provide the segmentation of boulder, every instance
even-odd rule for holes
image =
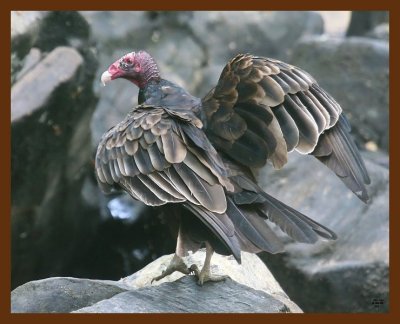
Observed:
[[[320,37],[312,37],[299,41],[293,48],[289,62],[309,72],[325,90],[331,94],[341,105],[353,128],[353,135],[362,143],[374,143],[379,149],[388,150],[389,127],[388,129],[389,107],[389,45],[387,41],[368,38],[354,37],[343,39],[322,36]]]
[[[65,83],[73,81],[73,77],[77,74],[77,70],[83,65],[83,58],[75,49],[67,47],[57,47],[38,64],[28,72],[27,71],[24,77],[16,82],[12,88],[11,95],[11,123],[31,115],[48,104],[51,97],[56,90]],[[61,60],[64,64],[59,64]]]
[[[153,286],[119,294],[109,299],[97,303],[92,306],[81,308],[73,313],[286,313],[290,312],[286,305],[266,293],[249,288],[229,279],[222,283],[210,283],[202,287],[197,286],[193,278],[185,277],[171,283],[165,283],[157,287]]]
[[[364,156],[372,182],[368,189],[370,200],[368,204],[361,202],[353,193],[348,190],[340,180],[315,158],[292,153],[285,169],[274,171],[270,168],[265,168],[259,177],[264,189],[270,194],[333,230],[339,236],[336,241],[320,241],[313,245],[295,243],[287,239],[285,254],[279,255],[262,254],[262,258],[290,297],[306,312],[384,312],[388,310],[389,292],[389,180],[388,168],[384,164],[375,162],[389,159],[385,153],[373,153],[381,157],[373,159]],[[383,300],[381,306],[373,302],[377,300]]]
[[[74,11],[11,11],[11,79],[13,84],[19,76],[17,73],[24,67],[26,57],[32,48],[36,48],[43,52],[49,52],[59,46],[69,46],[78,49],[84,56],[89,58],[89,52],[86,56],[86,51],[91,52],[91,44],[88,44],[90,35],[89,27],[84,18],[78,13]],[[86,61],[89,68],[96,68],[96,60],[91,59]]]
[[[243,252],[242,265],[238,265],[234,258],[214,254],[212,261],[212,273],[229,275],[230,278],[220,282],[208,282],[200,287],[193,276],[185,276],[180,273],[175,273],[151,285],[151,279],[159,274],[167,265],[174,255],[166,255],[153,262],[135,274],[117,281],[94,280],[71,278],[51,278],[27,283],[12,291],[11,308],[12,313],[57,313],[64,312],[87,313],[231,313],[257,313],[302,312],[300,308],[288,298],[269,271],[257,256]],[[188,265],[195,263],[201,266],[205,257],[205,250],[201,250],[190,255],[184,259]]]
[[[51,278],[28,282],[14,289],[11,294],[11,313],[68,313],[75,310],[92,305],[102,300],[110,298],[119,293],[127,291],[127,288],[113,281],[81,279],[68,277],[53,277]]]
[[[351,17],[351,11],[317,11],[322,17],[324,21],[324,34],[334,37],[341,37],[345,36]]]
[[[37,38],[40,22],[48,13],[41,11],[11,11],[11,80],[13,84],[16,79],[16,75],[22,68],[24,64],[23,59],[28,54]]]
[[[255,11],[215,11],[213,12],[195,12],[188,22],[191,29],[207,50],[208,58],[211,62],[223,65],[231,58],[239,53],[248,53],[285,59],[287,56],[287,50],[302,37],[312,35],[318,35],[323,33],[324,29],[323,19],[317,12],[297,11],[273,11],[269,12]]]
[[[23,38],[31,40],[29,44],[33,48],[25,51],[20,50],[17,42],[12,42],[12,48],[25,63],[25,68],[19,73],[11,90],[11,180],[12,266],[12,288],[28,281],[66,272],[70,267],[73,259],[80,255],[98,223],[98,203],[89,205],[82,193],[85,180],[93,178],[93,169],[91,161],[90,131],[88,127],[97,100],[92,90],[93,77],[97,67],[97,61],[88,40],[88,30],[83,30],[82,18],[77,12],[48,12],[44,13],[20,12],[12,14],[12,27],[15,39]],[[80,27],[80,31],[75,31],[73,27]],[[33,16],[32,20],[21,18]]]
[[[383,23],[389,23],[389,11],[353,11],[351,17],[350,23],[347,32],[347,36],[365,36],[369,32],[379,25]]]
[[[376,26],[370,31],[365,35],[368,37],[374,38],[378,39],[385,40],[389,42],[389,32],[390,28],[389,27],[389,23],[383,23]]]
[[[14,80],[14,81],[19,79],[28,72],[36,66],[36,64],[40,62],[42,58],[42,53],[38,48],[32,47],[27,55],[25,56],[23,64],[20,71],[14,75],[13,74]]]

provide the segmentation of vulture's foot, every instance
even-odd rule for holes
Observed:
[[[210,267],[210,265],[206,266],[207,265],[204,265],[201,271],[199,269],[196,264],[193,264],[190,268],[190,269],[195,275],[198,279],[197,284],[201,286],[206,282],[209,281],[216,282],[223,281],[228,278],[230,277],[226,275],[215,275],[211,274]]]
[[[184,262],[181,257],[180,257],[176,254],[175,254],[168,266],[159,276],[155,277],[151,280],[151,283],[155,282],[153,281],[158,281],[171,274],[177,271],[181,272],[185,274],[189,274],[192,272],[191,271]]]
[[[201,286],[205,283],[203,282],[211,281],[216,282],[220,281],[224,281],[224,280],[229,277],[225,275],[213,275],[210,270],[211,258],[214,252],[214,250],[211,245],[207,242],[206,243],[206,256],[203,267],[201,271],[199,271],[199,268],[194,264],[189,268],[191,272],[195,272],[194,273],[198,279],[198,280],[197,284]]]

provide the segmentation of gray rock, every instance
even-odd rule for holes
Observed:
[[[15,80],[18,80],[29,71],[35,67],[37,63],[39,63],[42,58],[42,54],[40,50],[36,48],[33,47],[26,56],[23,61],[23,65],[21,69],[15,76]]]
[[[78,49],[83,53],[91,49],[92,46],[90,36],[91,33],[89,25],[84,17],[76,11],[49,11],[40,22],[40,26],[37,37],[34,43],[34,46],[39,48],[43,51],[49,51],[58,46],[69,46]]]
[[[242,313],[253,313],[302,312],[300,308],[288,298],[267,268],[257,256],[247,253],[242,254],[242,265],[237,264],[234,258],[214,254],[212,261],[212,273],[230,275],[225,281],[216,283],[209,282],[200,287],[196,283],[195,277],[176,273],[152,284],[151,279],[160,274],[170,261],[172,255],[164,256],[154,261],[138,272],[117,282],[109,281],[68,278],[51,278],[27,283],[13,290],[11,296],[12,313],[30,313],[46,312],[55,313],[66,312],[89,313],[161,313],[225,313],[229,312]],[[201,267],[205,257],[205,251],[202,250],[185,258],[185,262],[189,265],[194,263]]]
[[[23,66],[25,57],[30,51],[33,46],[44,52],[51,52],[55,47],[62,46],[69,46],[78,49],[86,57],[85,53],[92,50],[88,43],[90,34],[88,25],[84,18],[76,11],[13,11],[11,14],[11,68],[12,66],[11,78],[13,84],[16,80],[16,75]],[[94,66],[89,63],[92,61],[87,61],[89,65]]]
[[[81,11],[80,14],[86,18],[91,27],[94,37],[102,43],[126,37],[131,32],[140,30],[144,25],[148,24],[148,19],[143,11]]]
[[[11,38],[13,39],[25,34],[33,32],[37,28],[39,21],[43,19],[47,12],[41,11],[11,11]]]
[[[366,166],[370,174],[372,183],[368,189],[371,198],[369,204],[364,204],[344,186],[336,176],[314,158],[297,154],[291,154],[288,165],[280,171],[264,169],[259,178],[267,192],[336,232],[339,238],[334,242],[321,241],[314,245],[309,245],[287,241],[285,255],[275,256],[265,254],[261,257],[269,266],[272,272],[290,297],[297,302],[304,311],[349,312],[363,312],[386,311],[388,307],[389,224],[389,182],[388,169],[366,158]],[[378,310],[371,302],[376,299],[382,299],[384,303]],[[383,160],[385,155],[375,160]]]
[[[82,279],[64,277],[56,277],[40,280],[32,281],[20,286],[12,291],[11,296],[11,313],[67,313],[75,310],[92,305],[104,299],[110,298],[115,295],[128,290],[121,285],[115,282],[109,281]]]
[[[239,265],[232,256],[224,256],[214,253],[211,264],[211,272],[218,275],[227,275],[236,283],[257,291],[262,291],[283,303],[291,312],[298,313],[302,311],[294,302],[290,300],[264,263],[254,254],[242,252],[242,264]],[[152,279],[160,274],[168,265],[173,255],[167,255],[159,258],[134,274],[120,280],[121,283],[134,289],[149,287],[153,285],[160,285],[169,282],[173,282],[185,276],[182,273],[176,272],[166,277],[159,281],[151,283]],[[205,258],[205,251],[201,250],[193,254],[189,254],[184,260],[187,265],[195,264],[201,269]]]
[[[269,295],[261,291],[257,291],[237,283],[230,279],[220,283],[209,283],[200,288],[192,278],[188,276],[171,283],[164,283],[158,286],[144,288],[119,294],[109,299],[99,302],[92,306],[81,309],[73,313],[286,313],[290,312],[286,305]]]
[[[347,32],[347,36],[364,36],[378,25],[382,23],[389,23],[389,11],[353,11],[352,14],[350,23]]]
[[[12,51],[17,52],[19,57],[21,58],[28,53],[32,45],[36,41],[40,26],[40,22],[48,15],[48,12],[42,11],[11,11],[11,37]]]
[[[83,62],[83,58],[75,49],[67,47],[57,47],[42,61],[31,70],[11,88],[11,122],[14,122],[32,114],[47,104],[52,95],[61,85],[72,81],[75,76],[77,71]]]
[[[260,290],[283,302],[293,312],[302,312],[287,296],[266,266],[255,254],[251,254],[246,252],[242,252],[242,264],[239,265],[233,257],[223,256],[215,253],[212,258],[211,269],[212,273],[220,275],[227,275],[233,280],[243,285],[256,290]],[[176,281],[184,276],[182,273],[176,272],[166,277],[159,281],[151,283],[152,279],[160,274],[168,265],[173,256],[172,254],[167,256],[162,256],[139,271],[132,275],[120,280],[120,282],[128,286],[136,289],[150,286],[151,285],[159,285],[163,283]],[[203,249],[193,254],[190,254],[184,258],[185,262],[188,266],[195,264],[201,269],[205,258],[205,253]]]
[[[389,133],[388,125],[389,107],[389,47],[387,41],[356,37],[344,39],[338,39],[323,36],[304,39],[294,47],[289,61],[312,74],[321,86],[327,91],[339,102],[349,119],[353,127],[353,134],[362,143],[372,142],[382,149],[387,150]]]
[[[315,12],[276,11],[272,12],[232,11],[215,12],[194,12],[193,17],[189,19],[189,24],[193,32],[203,43],[208,52],[208,58],[213,62],[219,64],[225,64],[231,58],[237,54],[250,52],[251,54],[283,58],[286,57],[286,50],[301,38],[302,36],[323,34],[323,21],[321,16]]]
[[[82,194],[82,188],[86,178],[92,176],[90,134],[88,127],[96,102],[96,98],[92,90],[93,77],[97,67],[97,61],[93,54],[82,19],[77,12],[47,12],[35,15],[32,24],[25,28],[24,22],[12,16],[12,24],[17,27],[16,35],[35,33],[29,45],[37,48],[22,58],[26,65],[26,69],[20,73],[20,78],[12,87],[11,137],[12,185],[11,189],[12,249],[12,288],[30,280],[68,272],[74,259],[79,257],[90,243],[90,238],[99,221],[98,214],[98,205],[90,204]],[[12,42],[12,51],[19,53],[18,44]],[[35,64],[39,56],[44,59]],[[78,26],[83,27],[76,31],[72,30]],[[29,15],[28,11],[21,16]]]
[[[384,40],[389,41],[389,23],[383,23],[379,25],[378,25],[366,34],[367,37],[370,37]]]
[[[100,12],[83,11],[82,13],[93,27],[93,34],[101,41],[100,48],[121,47],[132,46],[132,50],[137,49],[148,49],[148,45],[153,45],[161,47],[160,39],[164,37],[168,40],[169,46],[173,46],[174,40],[180,41],[174,34],[181,32],[181,38],[189,38],[200,47],[210,59],[220,64],[224,63],[231,57],[240,52],[251,52],[262,55],[285,55],[286,49],[301,37],[306,35],[323,34],[323,21],[321,15],[316,12],[299,12],[289,11],[285,12],[233,11],[190,11],[166,12],[162,11],[154,12],[118,12],[114,11]],[[189,49],[185,47],[185,52]]]
[[[317,11],[322,17],[324,21],[324,34],[334,37],[341,37],[345,36],[351,17],[351,11]]]
[[[39,11],[11,11],[11,80],[13,84],[16,79],[16,75],[22,68],[24,64],[23,60],[30,50],[37,38],[39,31],[40,22],[47,14],[47,12]]]

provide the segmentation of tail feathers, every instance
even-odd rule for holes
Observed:
[[[316,157],[336,174],[345,184],[352,191],[365,203],[369,200],[366,185],[370,184],[370,179],[364,163],[358,150],[350,134],[351,128],[346,118],[342,113],[336,125],[322,134],[316,148],[311,154]]]
[[[264,192],[262,192],[265,201],[259,211],[271,221],[279,226],[279,228],[295,240],[299,242],[308,243],[312,243],[317,242],[318,236],[330,240],[335,240],[337,237],[333,231],[318,223],[296,210],[286,205],[280,201],[269,195]]]
[[[253,205],[258,214],[263,218],[267,218],[271,221],[279,226],[281,230],[297,241],[307,243],[312,243],[316,242],[319,236],[326,239],[333,240],[337,238],[336,234],[327,228],[311,219],[298,211],[290,207],[266,193],[255,183],[247,177],[240,175],[230,178],[233,180],[244,190],[233,195],[232,199],[243,210],[244,206],[255,202],[259,203]],[[228,213],[231,218],[231,214],[228,211]]]
[[[273,254],[282,252],[285,250],[282,242],[270,228],[266,222],[257,214],[253,207],[249,206],[246,210],[244,206],[237,206],[228,196],[227,203],[227,213],[235,226],[235,230],[241,238],[242,242],[242,249],[246,251],[247,250],[243,244],[248,240],[255,246],[262,250]]]

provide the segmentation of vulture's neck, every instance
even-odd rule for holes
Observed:
[[[146,88],[149,83],[154,82],[159,82],[161,78],[160,77],[160,73],[157,65],[153,58],[149,56],[143,63],[142,65],[142,69],[141,76],[137,85],[141,89],[142,89]]]
[[[157,97],[154,92],[160,85],[160,83],[161,79],[150,79],[149,81],[145,83],[142,87],[139,87],[138,100],[138,104],[142,104],[148,99],[152,97]]]

